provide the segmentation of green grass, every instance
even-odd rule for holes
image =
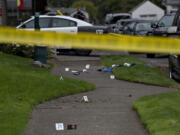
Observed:
[[[168,78],[160,69],[155,67],[151,67],[146,64],[142,61],[138,59],[131,56],[123,55],[121,56],[103,56],[101,57],[102,63],[105,66],[111,67],[112,64],[121,64],[123,65],[125,63],[135,63],[136,65],[132,67],[119,67],[114,69],[113,72],[117,79],[122,80],[124,80],[134,82],[147,84],[154,85],[169,87],[177,87],[177,83],[174,81]]]
[[[134,103],[134,107],[138,113],[143,123],[148,130],[150,134],[151,135],[180,135],[180,92],[174,92],[170,93],[165,93],[165,94],[142,97]],[[178,87],[178,86],[174,81],[169,79],[160,69],[154,67],[150,67],[148,66],[142,61],[136,58],[129,56],[105,56],[103,57],[102,58],[102,64],[109,67],[113,64],[133,63],[137,64],[136,65],[132,67],[120,67],[113,70],[113,72],[117,79],[125,80],[135,82],[149,84],[164,86],[171,87]]]
[[[154,96],[144,97],[138,100],[134,103],[134,107],[137,111],[138,112],[143,123],[148,130],[150,134],[151,135],[180,135],[180,92],[174,92],[172,93],[168,93]]]
[[[21,135],[23,132],[29,119],[31,113],[34,106],[45,101],[56,98],[62,96],[83,92],[94,89],[96,87],[93,85],[83,81],[70,79],[66,78],[62,81],[60,81],[59,77],[51,75],[49,70],[40,68],[32,67],[32,61],[29,59],[22,58],[10,55],[4,54],[0,52],[0,110],[0,135]]]

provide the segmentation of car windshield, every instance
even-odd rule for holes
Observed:
[[[172,26],[172,25],[175,15],[167,15],[163,17],[158,23],[159,26],[163,27],[167,27]]]
[[[128,21],[118,21],[117,24],[117,26],[122,27],[126,25],[127,23],[128,25]]]
[[[149,22],[144,22],[142,23],[138,23],[136,26],[136,31],[149,31],[153,28],[151,28],[151,23]]]
[[[129,19],[131,17],[128,15],[123,15],[119,16],[116,16],[111,19],[113,20],[110,20],[110,24],[115,24],[118,20],[125,19]]]

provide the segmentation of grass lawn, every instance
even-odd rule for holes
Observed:
[[[171,92],[173,93],[169,93],[153,96],[144,97],[138,100],[134,103],[134,107],[137,111],[138,112],[143,123],[148,130],[150,134],[151,135],[180,135],[180,92]]]
[[[134,107],[135,109],[138,113],[143,123],[148,130],[150,134],[151,135],[180,135],[180,92],[173,92],[171,93],[162,94],[144,97],[141,98],[134,103]],[[135,63],[136,65],[132,67],[119,67],[113,70],[113,72],[117,79],[125,80],[135,82],[149,84],[164,86],[171,87],[179,87],[175,82],[175,81],[169,79],[160,69],[152,67],[147,66],[144,62],[136,58],[129,56],[104,56],[103,58],[102,56],[102,61],[103,65],[111,67],[110,66],[113,64],[118,64],[131,63]]]
[[[34,106],[45,101],[62,96],[83,92],[91,90],[95,88],[95,86],[83,81],[70,79],[66,78],[62,81],[60,81],[59,77],[50,74],[49,70],[45,69],[37,68],[32,66],[32,62],[30,59],[22,58],[15,56],[4,54],[0,52],[0,110],[0,135],[21,135],[23,132],[29,119],[31,113]]]
[[[117,79],[140,83],[149,84],[161,86],[170,87],[177,87],[177,83],[174,81],[168,78],[160,69],[153,67],[151,67],[147,65],[142,61],[138,59],[131,56],[123,55],[121,56],[103,56],[101,57],[102,63],[105,66],[111,67],[112,64],[121,64],[123,65],[125,63],[134,63],[137,65],[130,67],[124,67],[124,66],[113,69],[113,73],[116,77]]]

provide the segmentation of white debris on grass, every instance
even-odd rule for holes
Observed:
[[[116,64],[113,64],[112,67],[113,68],[117,66]]]
[[[78,73],[78,71],[74,70],[70,71],[73,73]]]
[[[123,65],[126,67],[130,67],[132,65],[129,63],[124,63]]]

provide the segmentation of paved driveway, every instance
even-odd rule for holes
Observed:
[[[99,58],[95,57],[85,57],[63,56],[59,56],[56,61],[56,67],[51,71],[55,74],[60,75],[67,76],[88,81],[96,84],[96,90],[90,92],[59,98],[55,100],[41,104],[34,109],[31,119],[26,130],[25,135],[147,135],[147,133],[140,122],[138,117],[136,113],[132,108],[132,103],[137,99],[142,96],[155,94],[172,91],[172,89],[161,87],[151,86],[140,84],[125,82],[127,81],[112,80],[109,78],[110,74],[107,74],[96,71],[100,66]],[[82,70],[86,64],[90,64],[91,67],[88,73],[82,73],[78,76],[73,75],[71,72],[65,72],[63,68],[68,67],[74,70]],[[65,130],[61,131],[57,131],[55,128],[55,123],[64,123]],[[77,124],[77,129],[71,130],[67,130],[67,124]],[[85,103],[81,102],[82,96],[88,96],[90,103]]]

